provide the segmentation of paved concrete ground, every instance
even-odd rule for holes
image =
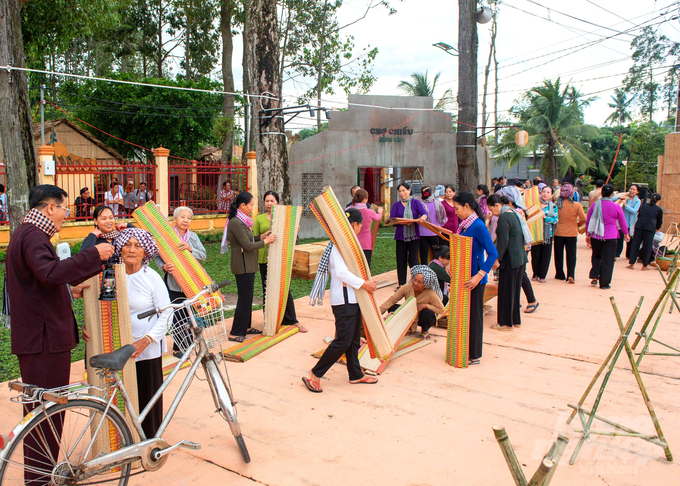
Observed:
[[[322,382],[324,393],[310,394],[300,380],[316,361],[309,355],[323,347],[322,337],[334,334],[330,306],[308,307],[306,298],[296,301],[299,319],[311,332],[295,335],[246,363],[228,365],[244,434],[253,462],[244,465],[226,424],[215,414],[206,382],[195,380],[166,435],[169,444],[184,438],[203,443],[202,451],[177,451],[162,470],[131,478],[130,485],[164,485],[261,484],[273,486],[368,484],[421,485],[509,485],[514,484],[492,432],[492,425],[505,425],[527,477],[531,476],[559,431],[571,440],[553,481],[553,485],[678,485],[679,466],[666,460],[662,449],[638,439],[597,437],[585,444],[575,466],[567,465],[579,436],[565,422],[570,411],[566,403],[576,403],[619,335],[608,297],[614,295],[626,320],[641,294],[646,296],[642,313],[646,315],[663,287],[659,273],[626,270],[622,259],[617,262],[611,292],[590,287],[588,277],[590,250],[580,241],[576,286],[552,279],[552,269],[546,284],[534,284],[540,306],[534,314],[523,316],[523,329],[507,333],[487,329],[495,320],[495,308],[485,319],[483,364],[461,371],[445,364],[445,330],[437,329],[434,343],[391,362],[375,386],[349,385],[345,366],[335,365]],[[672,451],[680,458],[679,358],[649,356],[642,363],[643,378]],[[654,430],[624,355],[612,377],[599,412],[604,416],[652,435]],[[664,316],[656,337],[680,346],[679,312]],[[18,406],[9,403],[6,387],[1,387],[0,398],[5,413],[0,415],[0,430],[7,432],[21,418]],[[377,299],[382,302],[395,287],[379,290]],[[74,377],[82,376],[82,364],[73,366]],[[261,323],[261,313],[256,313],[255,322]]]

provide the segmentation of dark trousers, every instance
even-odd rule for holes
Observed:
[[[185,348],[193,342],[193,337],[189,328],[190,324],[189,317],[185,309],[176,309],[173,314],[173,320],[171,324],[172,328],[177,325],[178,320],[186,327],[186,331],[178,331],[172,332],[173,338],[181,336],[183,341],[187,341],[181,343],[183,348]],[[183,292],[178,292],[168,289],[168,292],[171,302],[176,303],[184,302],[187,298]],[[180,347],[177,342],[173,342],[173,351],[179,351]],[[167,287],[167,273],[164,279]]]
[[[640,255],[644,266],[648,266],[652,259],[653,249],[653,240],[655,233],[654,231],[636,229],[634,234],[630,243],[630,247],[629,264],[635,264],[639,255]],[[642,245],[642,251],[639,250]]]
[[[528,303],[535,303],[536,299],[531,282],[525,270],[523,273],[521,283],[521,287],[524,293]],[[526,268],[526,263],[525,266]]]
[[[54,426],[54,431],[48,421],[43,423],[36,431],[24,439],[24,461],[26,465],[35,467],[33,471],[26,469],[24,473],[25,484],[33,486],[49,484],[51,471],[56,462],[50,459],[59,457],[59,442],[55,436],[61,436],[63,425],[63,414],[53,415],[51,422]],[[54,388],[69,385],[70,373],[71,355],[70,351],[59,353],[49,353],[47,335],[43,332],[43,352],[29,355],[18,355],[19,367],[23,382],[45,388]],[[24,405],[24,416],[36,408],[37,404]]]
[[[155,358],[136,362],[139,410],[141,412],[151,400],[163,383],[162,366],[162,357]],[[147,439],[154,437],[163,419],[163,401],[161,396],[154,405],[141,425]]]
[[[550,243],[537,245],[533,245],[531,248],[531,260],[533,276],[541,279],[545,279],[547,275],[552,254],[552,239]]]
[[[363,251],[369,267],[370,269],[372,254],[373,250],[368,250],[364,249]]]
[[[359,363],[358,352],[360,344],[362,321],[360,310],[358,304],[345,304],[331,307],[335,318],[336,336],[327,348],[312,371],[313,375],[319,378],[323,377],[333,364],[335,364],[344,354],[346,358],[349,379],[353,381],[361,379],[364,376]]]
[[[412,268],[418,264],[418,260],[419,238],[408,242],[401,240],[396,240],[396,256],[398,279],[399,286],[404,285],[407,281],[407,265]]]
[[[624,243],[624,235],[622,231],[618,229],[618,237],[617,241],[616,252],[615,254],[616,258],[620,257],[623,251]],[[629,243],[626,253],[626,257],[628,257],[630,244]]]
[[[252,315],[252,306],[254,290],[255,273],[244,273],[246,274],[235,275],[237,286],[238,298],[232,325],[231,336],[245,336],[247,331],[251,327]]]
[[[555,268],[556,272],[555,279],[565,280],[569,277],[575,278],[576,255],[577,243],[577,237],[567,237],[555,236],[554,239]],[[566,257],[567,273],[565,278],[564,268],[563,270],[564,260],[564,253],[566,249]]]
[[[299,322],[297,318],[296,313],[294,302],[291,292],[289,291],[283,318],[281,325],[293,325]],[[263,294],[263,309],[266,302],[266,294],[267,268],[267,264],[259,264],[260,273],[262,282]]]
[[[417,325],[419,325],[423,333],[427,333],[430,328],[436,325],[436,314],[432,310],[428,309],[424,309],[418,312],[418,318]],[[394,304],[387,310],[390,312],[394,312],[401,306],[398,304]]]
[[[469,337],[469,360],[479,359],[482,357],[483,335],[483,321],[484,313],[483,308],[484,304],[483,300],[485,289],[485,285],[478,285],[471,291],[470,298],[470,314]]]
[[[522,283],[522,279],[525,272],[525,265],[515,268],[511,268],[509,262],[505,267],[501,266],[499,270],[498,295],[497,320],[498,325],[510,327],[521,324],[520,303],[520,298]]]
[[[428,265],[430,260],[429,255],[430,248],[434,254],[435,249],[441,245],[439,236],[420,236],[419,252],[420,260],[420,264],[424,265]]]
[[[599,280],[600,288],[609,286],[611,282],[613,273],[617,243],[617,239],[607,239],[603,240],[599,239],[591,238],[592,254],[591,261],[592,265],[590,271],[589,278]]]

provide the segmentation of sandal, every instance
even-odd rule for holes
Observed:
[[[377,378],[365,375],[360,379],[358,380],[350,380],[351,385],[352,384],[375,384],[379,381],[378,380]]]
[[[298,328],[298,332],[301,333],[307,333],[308,331],[308,329],[298,323],[297,323],[294,325]]]
[[[243,343],[246,339],[246,337],[244,336],[239,336],[233,337],[229,336],[228,339],[230,341],[241,343]]]
[[[526,310],[525,308],[524,313],[533,313],[538,307],[540,305],[539,302],[535,302],[535,303],[528,304]]]
[[[511,331],[514,329],[510,326],[501,326],[500,324],[496,324],[489,327],[492,329],[494,329],[504,331]]]
[[[320,393],[323,391],[320,386],[320,382],[314,380],[310,378],[304,377],[302,377],[302,380],[308,390],[314,393]]]
[[[468,362],[468,366],[473,365],[477,365],[481,363],[480,359],[473,359]]]
[[[630,264],[625,267],[628,269],[634,269],[634,264]]]
[[[538,280],[539,283],[547,283],[546,279],[540,278]]]
[[[599,280],[597,279],[592,279],[591,281],[591,285],[596,286],[599,284]]]
[[[262,334],[262,331],[256,328],[248,328],[246,332],[246,334],[254,334],[252,335]]]

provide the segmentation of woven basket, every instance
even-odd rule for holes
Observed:
[[[672,263],[673,259],[662,257],[656,257],[655,263],[656,262],[658,268],[663,271],[667,271]]]

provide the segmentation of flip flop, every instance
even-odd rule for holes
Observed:
[[[307,333],[308,331],[308,329],[298,323],[294,325],[298,328],[298,332],[301,333]]]
[[[513,329],[513,327],[509,326],[501,326],[500,324],[496,324],[489,327],[492,329],[494,329],[504,331],[512,331]]]
[[[258,329],[254,328],[248,328],[246,332],[246,334],[251,334],[255,335],[258,334],[262,334],[262,331]]]
[[[302,380],[308,390],[314,393],[320,393],[323,391],[319,386],[319,384],[311,379],[306,377],[302,377]]]
[[[532,313],[537,309],[540,304],[539,302],[535,302],[537,303],[529,304],[528,303],[526,310],[525,308],[524,313]]]
[[[358,380],[350,380],[351,385],[352,384],[375,384],[379,381],[378,380],[377,378],[365,375],[360,379]]]
[[[231,341],[235,342],[242,343],[246,340],[246,337],[244,336],[238,336],[236,337],[228,337],[228,340]]]
[[[473,365],[479,365],[481,363],[479,359],[473,359],[475,360],[471,360],[468,362],[468,366]]]

